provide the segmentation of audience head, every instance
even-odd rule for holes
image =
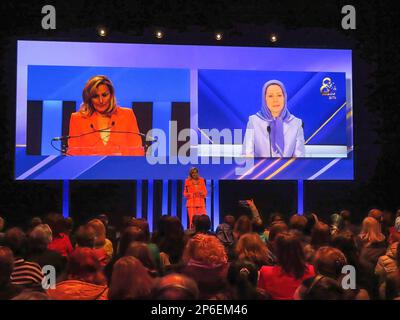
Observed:
[[[84,225],[79,227],[76,233],[75,239],[76,241],[76,245],[79,247],[83,247],[94,248],[95,245],[96,233],[93,227],[89,225]]]
[[[74,225],[72,217],[68,217],[63,219],[64,227],[65,232],[69,235],[72,231],[73,229],[73,225]]]
[[[240,237],[238,241],[235,249],[238,260],[247,260],[252,262],[256,264],[259,268],[264,265],[268,264],[268,250],[265,244],[257,233],[247,233]]]
[[[223,222],[227,224],[233,229],[235,225],[235,217],[232,215],[226,215],[223,220]]]
[[[212,265],[217,265],[226,264],[228,259],[223,245],[218,239],[218,238],[212,235],[200,234],[196,234],[187,244],[183,256],[184,261],[187,262],[192,259],[205,264]]]
[[[345,255],[348,262],[348,263],[353,265],[357,263],[358,257],[358,249],[356,243],[355,237],[352,232],[348,231],[343,231],[333,236],[332,237],[331,242],[331,246],[338,249]]]
[[[317,251],[315,255],[314,263],[315,271],[319,274],[334,279],[338,279],[342,274],[342,269],[347,263],[345,255],[338,249],[331,247],[320,247]]]
[[[129,226],[137,227],[141,229],[143,232],[145,238],[143,241],[145,242],[149,242],[150,240],[150,236],[149,225],[146,219],[140,218],[134,218],[129,222]],[[141,241],[143,240],[139,240]]]
[[[64,219],[62,215],[58,213],[50,213],[45,217],[44,222],[49,225],[52,231],[53,237],[54,238],[59,237],[60,234],[65,232],[65,228]]]
[[[299,236],[294,232],[282,232],[277,235],[275,242],[275,246],[278,263],[282,268],[284,272],[297,278],[301,278],[304,274],[306,269],[306,264],[303,250]]]
[[[393,224],[393,213],[389,210],[384,210],[383,213],[382,219],[382,223],[387,226],[392,226]]]
[[[201,233],[206,233],[210,231],[211,227],[211,221],[208,215],[197,215],[197,217],[196,222],[193,222],[196,232]]]
[[[10,277],[13,271],[14,267],[14,257],[12,252],[8,247],[0,246],[0,288],[9,283],[10,281]]]
[[[305,226],[304,230],[304,234],[309,235],[311,235],[312,230],[315,225],[318,221],[318,218],[316,214],[312,213],[310,214],[308,214],[304,215],[307,220],[306,226]]]
[[[119,244],[119,251],[118,253],[119,257],[126,255],[126,252],[130,244],[135,241],[144,242],[146,241],[146,237],[144,231],[140,228],[136,226],[131,226],[133,227],[127,227],[122,234]]]
[[[315,248],[319,248],[319,247],[328,245],[330,241],[330,229],[328,225],[322,222],[317,222],[314,226],[311,233],[311,245]]]
[[[302,215],[296,214],[294,215],[292,215],[289,221],[289,228],[292,230],[296,230],[301,232],[302,233],[303,233],[307,224],[307,218]]]
[[[197,300],[199,297],[199,290],[195,281],[192,279],[182,274],[178,274],[170,274],[163,277],[159,280],[155,288],[154,292],[153,297],[158,300]]]
[[[93,219],[88,222],[88,226],[90,226],[94,229],[95,233],[95,247],[100,248],[98,247],[103,247],[105,244],[106,234],[106,230],[104,225],[101,220],[97,219]]]
[[[104,213],[99,215],[98,214],[97,219],[98,219],[104,223],[102,224],[106,225],[104,226],[107,227],[109,223],[109,220],[107,214]]]
[[[342,217],[344,223],[351,223],[351,213],[350,211],[345,209],[340,212],[340,216]]]
[[[35,228],[37,226],[43,223],[41,218],[39,217],[33,217],[30,222],[30,228],[31,230]]]
[[[312,282],[307,289],[303,294],[303,300],[344,300],[344,290],[338,282],[332,278],[321,275],[318,275],[311,280],[307,280]]]
[[[252,225],[251,221],[249,217],[245,215],[241,215],[237,220],[235,224],[234,231],[238,236],[238,238],[244,234],[252,232]]]
[[[126,256],[119,259],[114,265],[110,284],[109,295],[109,300],[124,300],[145,299],[149,299],[154,285],[153,278],[149,275],[148,271],[139,260],[132,256]]]
[[[273,212],[269,217],[269,226],[271,226],[276,223],[285,223],[285,219],[283,215],[282,214],[278,212]]]
[[[165,253],[169,256],[171,263],[178,263],[181,259],[185,244],[184,231],[181,223],[179,218],[172,216],[168,216],[163,223],[163,233],[159,235],[157,243],[159,247],[160,251]]]
[[[382,222],[383,218],[383,212],[381,210],[374,208],[375,209],[371,209],[368,213],[368,217],[371,217],[375,219],[380,223]]]
[[[125,256],[132,256],[138,259],[147,269],[151,270],[155,270],[156,268],[155,264],[150,251],[147,244],[142,242],[134,241],[135,242],[131,242],[127,250],[126,251]]]
[[[287,225],[283,222],[277,222],[271,226],[269,232],[268,241],[272,243],[275,241],[277,235],[283,232],[285,232],[289,231],[289,229]]]
[[[236,289],[234,293],[234,299],[245,300],[253,300],[257,299],[257,290],[256,290],[258,279],[258,269],[257,265],[250,261],[246,260],[240,260],[231,263],[228,270],[227,277],[228,282],[230,286]]]
[[[26,237],[25,233],[19,228],[15,227],[8,230],[5,235],[4,241],[5,245],[11,249],[14,255],[14,257],[23,257],[25,253],[26,247]]]
[[[29,247],[32,252],[44,252],[52,241],[52,231],[48,225],[46,224],[39,224],[30,232],[28,240],[29,242]]]
[[[363,220],[361,233],[360,234],[360,238],[369,244],[383,241],[385,240],[385,236],[381,233],[381,224],[375,218],[371,217],[368,217]]]
[[[67,280],[77,280],[99,285],[103,285],[107,282],[103,273],[101,265],[93,249],[87,248],[82,248],[78,247],[70,254],[67,267]]]

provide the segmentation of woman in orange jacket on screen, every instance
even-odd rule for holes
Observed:
[[[189,220],[189,225],[191,229],[193,227],[192,223],[194,215],[199,215],[206,214],[205,201],[206,195],[207,197],[207,192],[205,183],[204,179],[199,177],[198,168],[192,168],[189,173],[189,177],[185,180],[184,191],[184,197],[187,199],[186,204]]]
[[[99,75],[91,78],[87,81],[82,93],[83,101],[79,111],[71,114],[68,144],[68,155],[112,155],[143,156],[144,152],[141,135],[140,136],[136,118],[132,109],[117,106],[113,84],[106,76]]]

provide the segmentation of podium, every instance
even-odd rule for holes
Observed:
[[[115,145],[110,146],[104,146],[82,147],[71,147],[67,148],[65,154],[69,156],[145,156],[145,151],[144,147],[123,147]]]

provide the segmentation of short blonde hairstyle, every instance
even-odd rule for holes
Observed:
[[[110,100],[110,105],[105,113],[110,116],[116,109],[117,107],[114,87],[110,79],[103,75],[96,75],[87,81],[83,90],[82,95],[83,103],[81,104],[79,112],[84,116],[91,116],[95,111],[94,107],[92,103],[91,99],[95,96],[97,88],[102,84],[107,86],[110,92],[111,99]]]
[[[191,259],[210,265],[215,264],[215,265],[226,264],[228,260],[224,247],[218,239],[217,237],[211,235],[201,234],[197,234],[188,242],[183,254],[183,259],[186,263]]]

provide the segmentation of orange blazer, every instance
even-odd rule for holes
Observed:
[[[205,199],[207,195],[207,191],[204,179],[199,177],[197,187],[196,186],[193,182],[194,182],[192,178],[188,178],[185,180],[184,191],[184,196],[187,200],[186,205],[186,207],[205,207]]]
[[[134,133],[139,133],[139,131],[136,118],[132,109],[117,107],[111,118],[112,127],[110,130],[110,138],[105,146],[98,131],[91,134],[85,134],[98,130],[106,128],[96,128],[96,121],[99,116],[95,113],[87,117],[78,112],[72,113],[70,123],[69,136],[73,136],[86,135],[76,138],[70,137],[68,140],[68,155],[112,155],[135,156],[144,156],[144,149],[142,145],[142,140],[140,135]],[[133,133],[119,133],[115,131],[133,132]]]

